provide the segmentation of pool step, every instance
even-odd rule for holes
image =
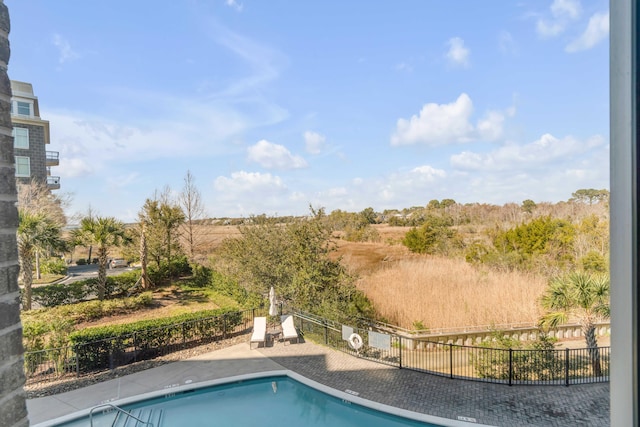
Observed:
[[[138,408],[128,412],[133,416],[129,416],[125,413],[119,412],[111,427],[161,427],[163,413],[163,409]],[[143,422],[138,421],[136,418],[137,418]]]

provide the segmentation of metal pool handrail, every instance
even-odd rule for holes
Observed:
[[[102,404],[91,408],[89,415],[90,422],[90,426],[93,427],[93,418],[92,420],[94,410],[105,407],[110,407],[121,413],[123,413],[129,417],[136,419],[140,423],[154,427],[154,425],[152,422],[144,421],[130,413],[119,407],[113,404],[108,403]]]

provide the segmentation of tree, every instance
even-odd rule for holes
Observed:
[[[43,215],[61,228],[65,226],[68,221],[64,212],[64,208],[69,206],[71,199],[69,195],[65,196],[60,196],[51,192],[45,183],[38,180],[34,180],[27,183],[17,183],[18,199],[18,209],[25,214],[34,215]],[[35,269],[37,278],[41,279],[40,259],[41,251],[36,251],[35,256]]]
[[[194,259],[197,235],[194,228],[196,219],[200,219],[204,216],[205,210],[201,200],[201,195],[195,184],[195,180],[188,170],[184,180],[184,186],[182,191],[179,196],[179,203],[184,213],[185,221],[183,225],[184,233],[187,243],[187,250],[191,259]]]
[[[256,217],[251,224],[240,226],[241,237],[224,241],[216,261],[219,268],[247,290],[255,294],[266,295],[270,287],[274,286],[277,296],[297,308],[336,319],[344,319],[350,316],[362,316],[369,317],[373,314],[371,305],[363,294],[355,288],[354,279],[339,261],[329,257],[334,248],[331,238],[332,231],[322,209],[316,211],[312,209],[312,216],[308,219],[296,220],[286,224],[278,224],[276,218]]]
[[[42,251],[59,249],[64,246],[64,242],[61,237],[61,227],[47,216],[41,213],[37,214],[26,212],[19,210],[19,224],[17,232],[18,251],[20,264],[22,282],[24,287],[23,300],[23,310],[31,310],[32,304],[33,263],[37,253]]]
[[[140,221],[145,223],[146,241],[149,253],[158,266],[164,260],[169,263],[172,259],[172,254],[176,254],[181,252],[179,241],[178,230],[185,220],[185,216],[180,206],[170,200],[168,187],[165,189],[162,194],[151,199],[146,200],[139,217]]]
[[[7,70],[10,54],[8,36],[10,29],[10,20],[7,6],[0,0],[0,43],[3,47],[0,52],[0,130],[0,182],[0,236],[0,296],[3,302],[2,314],[0,318],[0,343],[2,348],[3,362],[0,366],[0,376],[3,380],[3,385],[0,389],[0,419],[6,425],[20,427],[29,425],[26,406],[26,398],[23,386],[25,382],[21,324],[19,308],[19,290],[17,278],[19,269],[17,249],[15,237],[19,222],[17,209],[15,205],[16,197],[13,140],[11,133],[10,101],[12,94]]]
[[[62,196],[52,193],[44,182],[35,180],[28,183],[17,183],[18,199],[18,208],[25,213],[39,214],[43,213],[59,226],[64,227],[67,223],[67,219],[64,210],[71,203],[71,195],[66,195]]]
[[[413,228],[407,232],[402,240],[403,245],[413,252],[425,254],[432,254],[439,253],[446,254],[450,249],[462,246],[462,242],[458,233],[455,229],[451,228],[451,218],[447,216],[443,217],[430,215],[424,219],[422,226]]]
[[[595,376],[602,376],[595,328],[596,323],[610,317],[610,307],[609,302],[610,284],[608,275],[600,274],[591,274],[584,272],[575,272],[564,276],[553,278],[549,283],[546,290],[541,298],[541,305],[547,312],[541,319],[541,327],[553,327],[575,319],[580,323],[586,343]]]
[[[530,199],[527,199],[522,202],[522,210],[530,214],[531,214],[536,207],[537,205],[534,201]]]
[[[600,202],[609,200],[609,191],[605,189],[598,190],[594,189],[580,189],[573,193],[570,201],[576,201],[582,203],[587,203],[588,205],[592,205],[595,202],[599,203]]]
[[[81,219],[79,228],[72,231],[72,239],[77,244],[81,244],[86,246],[93,245],[97,246],[99,268],[98,273],[97,295],[99,300],[104,300],[106,291],[106,273],[109,249],[113,247],[118,247],[129,243],[129,239],[125,232],[124,224],[120,221],[113,217],[98,217],[88,216]]]

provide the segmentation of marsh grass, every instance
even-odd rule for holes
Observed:
[[[477,269],[463,261],[436,257],[422,257],[411,259],[405,259],[391,263],[367,276],[362,276],[357,285],[373,302],[380,315],[390,323],[409,329],[414,329],[415,324],[421,324],[428,329],[515,324],[536,324],[540,316],[539,298],[547,284],[543,278],[516,272],[497,272]]]

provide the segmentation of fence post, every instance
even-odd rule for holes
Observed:
[[[324,329],[325,341],[325,345],[328,345],[328,331],[327,322],[325,318],[323,322],[324,324]]]
[[[77,351],[75,346],[74,345],[73,350],[75,354],[76,370],[76,377],[79,378],[79,360],[78,351]]]
[[[450,371],[450,377],[452,380],[453,376],[453,352],[452,354],[453,347],[453,343],[449,343],[449,353]]]
[[[223,325],[223,339],[226,339],[227,335],[227,318],[226,313],[222,315]]]
[[[399,348],[399,368],[402,369],[402,336],[398,336]]]
[[[513,385],[512,384],[513,372],[513,349],[511,348],[509,348],[509,386]]]
[[[565,386],[569,387],[569,357],[570,353],[569,348],[566,348],[565,351]]]

